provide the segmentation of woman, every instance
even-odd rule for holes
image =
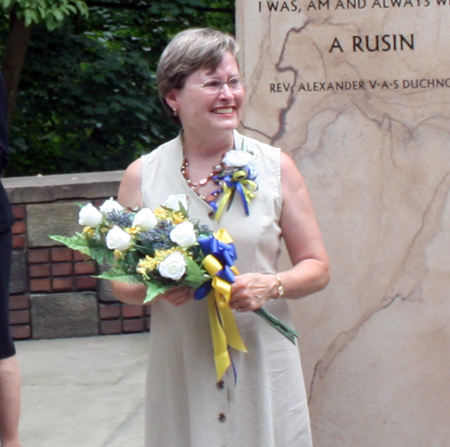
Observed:
[[[9,282],[10,278],[12,242],[11,227],[13,223],[13,217],[6,193],[0,180],[0,303],[0,443],[2,447],[21,447],[18,430],[20,409],[20,379],[18,363],[15,354],[15,349],[9,328]],[[0,74],[0,174],[8,162],[7,142],[7,106],[6,95],[2,77]]]
[[[248,353],[231,350],[233,366],[217,384],[205,300],[193,300],[194,290],[178,288],[159,296],[152,304],[152,326],[150,340],[146,418],[146,447],[302,447],[312,445],[306,396],[297,348],[252,311],[263,306],[286,323],[291,323],[286,300],[303,297],[325,288],[329,278],[328,260],[304,182],[293,161],[279,150],[235,132],[242,114],[245,93],[235,55],[238,47],[231,36],[209,29],[191,29],[176,35],[162,54],[157,73],[159,93],[165,109],[173,120],[181,124],[183,130],[178,137],[131,164],[127,169],[120,187],[118,199],[123,206],[156,208],[171,194],[186,194],[189,198],[189,215],[214,230],[225,228],[234,240],[238,256],[236,264],[241,273],[233,284],[230,304]],[[215,212],[224,196],[223,186],[213,180],[223,168],[222,159],[233,147],[248,154],[259,188],[246,214],[241,198],[236,194],[230,207],[222,210],[219,222]],[[146,291],[140,286],[114,283],[116,297],[127,303],[142,303]],[[293,264],[291,269],[277,273],[276,266],[282,236]]]

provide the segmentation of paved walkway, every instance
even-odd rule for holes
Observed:
[[[24,447],[142,447],[144,427],[144,395],[146,360],[146,349],[148,334],[104,336],[68,339],[28,341],[16,342],[22,379],[22,408],[20,430]]]

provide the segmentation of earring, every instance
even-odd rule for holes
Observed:
[[[173,112],[174,116],[177,116],[178,114],[176,109],[174,107]]]

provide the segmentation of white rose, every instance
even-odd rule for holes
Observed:
[[[253,154],[240,150],[232,150],[228,151],[222,161],[226,166],[231,167],[242,167],[247,165],[252,162],[253,158]]]
[[[150,208],[142,208],[134,217],[133,221],[133,225],[140,228],[145,231],[151,230],[156,227],[158,222],[156,217]]]
[[[171,194],[165,201],[163,204],[164,207],[171,209],[175,211],[180,211],[180,202],[183,207],[183,208],[187,210],[188,208],[188,199],[186,195],[182,194]]]
[[[105,201],[99,208],[102,213],[109,213],[113,211],[117,211],[119,212],[123,210],[123,207],[116,201],[111,197],[111,198]]]
[[[183,248],[187,248],[193,245],[197,242],[197,238],[195,233],[194,226],[191,222],[186,221],[175,226],[170,233],[170,239],[179,246]]]
[[[102,221],[103,216],[102,216],[101,212],[90,203],[89,203],[79,210],[79,218],[78,223],[83,226],[88,226],[94,228],[99,225]]]
[[[131,236],[126,232],[119,227],[115,226],[110,230],[109,230],[106,236],[106,244],[109,249],[123,251],[127,250],[131,244]]]
[[[159,264],[158,269],[162,277],[170,279],[177,281],[182,278],[186,271],[186,263],[183,255],[179,252],[173,252],[168,256]]]

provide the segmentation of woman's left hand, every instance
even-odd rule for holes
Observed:
[[[278,282],[275,275],[267,275],[259,273],[248,273],[248,274],[237,275],[235,282],[231,285],[231,298],[229,304],[230,308],[235,309],[241,312],[248,311],[252,311],[261,308],[268,300],[277,296],[278,288]]]

